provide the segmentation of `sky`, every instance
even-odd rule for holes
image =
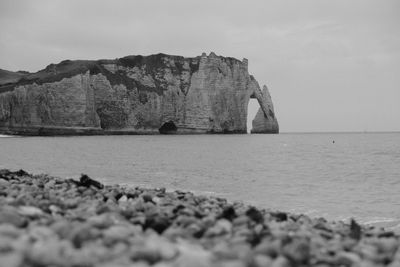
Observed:
[[[35,72],[52,63],[57,63],[66,59],[89,59],[116,58],[128,55],[146,55],[162,53],[192,57],[199,55],[203,52],[249,60],[249,71],[261,85],[266,84],[270,90],[281,132],[383,131],[400,131],[400,0],[249,0],[245,1],[229,0],[142,0],[0,0],[0,68],[14,71],[23,70]],[[258,105],[253,100],[249,105],[249,117],[254,115]]]

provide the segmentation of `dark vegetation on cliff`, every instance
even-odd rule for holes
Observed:
[[[112,85],[119,84],[124,84],[130,89],[137,87],[140,90],[160,92],[159,88],[161,84],[156,84],[156,88],[145,87],[126,77],[125,73],[117,72],[113,73],[105,69],[102,64],[116,64],[125,67],[133,68],[134,67],[144,67],[147,73],[155,74],[158,69],[165,69],[167,66],[163,60],[163,57],[168,57],[174,60],[174,64],[168,66],[171,70],[173,74],[181,74],[184,68],[185,61],[189,60],[189,73],[192,74],[198,71],[200,56],[190,58],[186,58],[182,56],[167,55],[162,53],[147,56],[137,55],[128,56],[116,59],[86,60],[64,60],[57,64],[50,64],[44,69],[34,73],[23,71],[14,72],[6,70],[0,69],[0,93],[13,90],[16,86],[29,84],[33,83],[40,84],[56,82],[65,78],[69,78],[78,74],[82,74],[88,71],[92,74],[96,74],[101,73],[106,76]],[[226,57],[225,60],[232,63],[241,61],[231,57]]]
[[[184,70],[183,66],[186,59],[182,56],[172,56],[161,53],[153,55],[147,56],[140,56],[142,55],[134,56],[128,56],[118,59],[118,63],[125,67],[145,66],[147,73],[151,73],[158,69],[163,69],[167,67],[163,59],[164,57],[168,57],[174,60],[174,66],[169,66],[171,69],[173,74],[180,74]],[[196,72],[199,66],[198,61],[201,57],[196,57],[194,58],[189,58],[190,62],[190,69],[192,73]]]
[[[25,76],[29,74],[28,72],[18,71],[20,72],[14,72],[6,70],[0,69],[0,93],[3,92],[3,86],[5,89],[7,85],[8,86],[12,85],[16,83],[20,80]]]
[[[146,72],[155,75],[158,70],[167,68],[171,69],[173,74],[180,74],[184,69],[185,60],[189,60],[189,73],[191,74],[197,71],[199,67],[199,61],[200,57],[188,58],[180,56],[169,56],[162,53],[148,56],[134,55],[112,60],[64,60],[57,64],[49,64],[46,68],[35,73],[23,72],[13,72],[0,69],[0,93],[11,91],[18,86],[35,83],[39,85],[46,83],[50,83],[60,81],[65,78],[69,78],[79,74],[83,74],[89,71],[91,75],[101,73],[105,75],[112,85],[125,84],[129,90],[136,88],[140,91],[150,91],[162,94],[162,87],[165,87],[161,80],[155,79],[156,88],[141,85],[132,79],[128,78],[124,72],[118,70],[114,73],[110,72],[101,65],[106,64],[116,64],[124,67],[135,68],[133,67],[145,68]],[[162,58],[167,56],[174,60],[174,64],[167,66]]]

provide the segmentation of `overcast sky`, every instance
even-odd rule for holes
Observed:
[[[191,57],[213,51],[219,55],[249,59],[249,70],[261,84],[266,84],[270,90],[282,132],[303,131],[400,131],[400,0],[262,0],[258,1],[186,0],[108,0],[0,0],[0,69],[36,71],[51,63],[56,63],[66,59],[93,59],[122,57],[128,55],[148,55],[160,52]],[[255,107],[253,102],[250,108],[254,113]]]

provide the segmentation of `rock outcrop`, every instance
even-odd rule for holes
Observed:
[[[260,107],[256,115],[256,116],[252,122],[252,126],[251,133],[279,133],[279,126],[277,120],[275,116],[272,100],[268,89],[266,85],[264,85],[260,96],[256,98],[259,100]],[[268,113],[268,116],[264,115]]]
[[[202,56],[191,58],[161,54],[146,56],[130,56],[113,60],[83,61],[63,61],[58,64],[52,64],[36,73],[0,71],[0,132],[11,134],[42,135],[75,134],[109,134],[202,133],[247,133],[246,124],[249,98],[257,98],[260,108],[254,121],[252,132],[278,133],[278,125],[269,93],[265,86],[262,92],[259,85],[248,72],[248,59],[239,60],[232,58],[203,53]]]

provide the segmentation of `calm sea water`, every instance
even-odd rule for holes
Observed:
[[[21,168],[33,173],[48,173],[56,176],[78,178],[82,172],[107,184],[116,183],[141,186],[188,190],[201,194],[212,194],[233,200],[237,200],[268,209],[302,213],[315,217],[321,216],[335,220],[345,220],[352,217],[363,223],[377,223],[394,229],[399,228],[400,218],[400,133],[326,133],[318,134],[240,135],[135,136],[50,137],[22,137],[0,138],[0,167],[16,170]]]

